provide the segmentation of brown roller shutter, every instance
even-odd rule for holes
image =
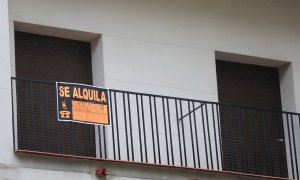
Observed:
[[[229,62],[217,60],[216,62],[219,100],[220,104],[232,104],[240,106],[220,106],[221,117],[222,143],[224,163],[224,170],[236,171],[256,174],[276,176],[286,176],[286,168],[285,161],[284,144],[277,140],[283,138],[281,124],[281,114],[276,112],[281,112],[281,101],[278,69],[274,68],[252,65]],[[264,111],[256,108],[269,109],[274,111]],[[241,106],[249,106],[254,108],[244,108]]]
[[[86,156],[95,156],[95,137],[94,126],[90,125],[64,122],[58,122],[56,116],[56,104],[55,83],[41,83],[33,81],[21,81],[17,80],[18,126],[18,149],[68,154]],[[35,80],[55,82],[55,81],[74,82],[88,84],[92,84],[91,55],[90,44],[85,42],[20,32],[15,32],[16,74],[17,78],[23,78]]]

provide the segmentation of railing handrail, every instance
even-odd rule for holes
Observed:
[[[148,93],[144,93],[133,91],[123,90],[107,88],[108,89],[115,92],[133,94],[147,96],[155,97],[172,99],[179,100],[190,101],[202,103],[219,105],[224,106],[237,108],[241,108],[250,109],[258,111],[266,111],[276,113],[285,113],[293,115],[298,115],[300,118],[300,113],[288,111],[282,111],[269,109],[265,108],[261,108],[245,105],[241,105],[228,103],[224,103],[209,101],[200,100],[196,99],[185,98],[172,96],[162,95]],[[42,80],[37,80],[28,78],[20,77],[11,77],[12,80],[30,81],[32,82],[41,83],[54,84],[57,82]],[[75,82],[70,82],[73,83]]]
[[[30,150],[97,157],[108,159],[171,165],[185,167],[196,167],[210,169],[273,175],[284,177],[290,176],[299,178],[298,169],[297,147],[299,142],[297,137],[300,132],[300,113],[279,111],[233,104],[228,104],[184,98],[114,89],[109,89],[110,101],[109,106],[110,110],[111,126],[98,126],[92,127],[88,125],[82,126],[75,123],[58,123],[56,118],[55,81],[36,80],[24,77],[11,77],[13,108],[17,108],[13,112],[13,124],[16,149]],[[55,148],[51,149],[53,143]],[[262,168],[258,173],[257,169]],[[81,146],[82,142],[86,146]],[[293,167],[288,170],[289,166]]]

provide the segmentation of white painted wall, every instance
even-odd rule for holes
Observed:
[[[11,104],[10,71],[10,44],[9,29],[8,2],[7,0],[0,0],[0,56],[0,60],[1,64],[0,69],[0,78],[1,76],[0,85],[0,96],[1,102],[0,106],[1,110],[1,115],[0,138],[0,149],[1,151],[0,156],[1,164],[9,164],[14,162],[13,147],[12,124],[12,117],[11,119],[12,113]]]
[[[300,58],[297,58],[298,61],[292,63],[292,66],[293,70],[292,68],[293,73],[295,93],[296,105],[296,109],[298,113],[300,110]]]
[[[138,0],[79,0],[65,1],[11,0],[11,11],[12,19],[29,22],[73,29],[78,29],[90,32],[120,36],[130,38],[191,47],[237,53],[247,55],[252,55],[260,57],[267,57],[271,59],[294,60],[299,56],[297,52],[299,40],[298,34],[300,26],[298,19],[299,15],[299,1],[294,0],[286,1],[276,0],[266,1],[228,0],[224,1],[210,0],[192,0],[188,1],[180,0],[166,0],[164,1],[154,0],[150,2]]]
[[[155,0],[150,2],[137,0],[91,0],[85,1],[79,0],[67,1],[12,0],[10,2],[11,20],[84,31],[102,34],[108,46],[115,48],[117,41],[135,48],[141,44],[141,48],[135,52],[132,48],[130,53],[138,53],[129,61],[150,62],[156,57],[157,62],[166,61],[166,57],[170,59],[180,53],[184,54],[190,51],[203,51],[212,54],[216,51],[220,51],[293,62],[292,66],[296,65],[300,58],[298,53],[300,40],[298,33],[300,29],[299,12],[300,2],[295,0],[288,1],[274,0],[268,1],[228,0],[224,1],[210,0],[167,0],[163,1]],[[125,83],[133,89],[137,84],[136,77],[132,80],[132,74],[127,76],[119,72],[119,68],[106,72],[105,77],[109,83]],[[128,46],[119,48],[115,51],[104,46],[104,57],[106,53],[110,59],[112,51],[115,53],[115,57],[123,55],[117,58],[125,63],[129,57]],[[167,77],[156,79],[161,76],[157,73],[149,82],[143,82],[145,86],[157,86],[175,88],[169,83],[165,83]],[[171,56],[166,52],[166,48],[155,52],[156,49],[165,45],[179,50],[176,55]],[[194,91],[196,83],[191,83],[191,86],[179,83],[184,91]],[[214,76],[206,76],[212,79],[195,79],[202,83],[211,82],[210,86],[214,86]],[[109,59],[104,59],[106,67],[110,67],[115,62]],[[208,97],[201,95],[202,99],[216,100],[216,96],[208,94]],[[213,90],[208,86],[205,92],[215,94],[216,90],[216,85]],[[297,83],[299,76],[294,76],[295,89],[300,87]],[[300,103],[300,96],[296,94],[296,103],[298,108]],[[198,96],[204,92],[199,93],[200,88],[196,87]],[[116,73],[123,78],[114,77]],[[150,43],[155,49],[149,49]],[[183,63],[191,63],[185,59]],[[163,50],[167,54],[160,54]],[[184,75],[180,80],[188,77]],[[209,60],[202,55],[203,59]],[[213,56],[209,59],[213,61]],[[152,73],[154,69],[149,69]],[[202,66],[203,70],[207,68]],[[130,68],[126,68],[128,72]]]
[[[295,63],[292,64],[287,64],[280,67],[279,70],[280,77],[279,78],[280,84],[280,88],[282,99],[282,108],[284,111],[295,112],[296,112],[296,104],[294,82],[293,68],[295,67]],[[298,79],[297,76],[294,78]]]
[[[300,35],[300,1],[294,0],[285,1],[279,0],[188,0],[96,0],[53,0],[49,1],[33,0],[9,0],[9,20],[8,22],[7,0],[0,0],[0,25],[1,69],[0,94],[4,111],[2,115],[4,122],[0,129],[0,164],[35,168],[39,165],[31,159],[19,161],[13,153],[12,148],[10,89],[10,62],[12,67],[11,72],[14,72],[14,56],[13,21],[17,21],[88,32],[102,35],[100,44],[94,43],[99,48],[93,49],[93,65],[100,68],[93,69],[95,84],[113,88],[192,98],[213,101],[217,101],[217,88],[215,66],[215,51],[219,51],[291,62],[292,70],[288,69],[286,76],[282,75],[282,84],[294,85],[294,89],[282,86],[284,104],[288,107],[297,106],[293,110],[300,111],[300,53]],[[84,170],[80,170],[81,164],[75,164],[68,170],[83,172],[90,167],[84,166]],[[42,163],[44,169],[52,169],[56,164]],[[67,163],[61,162],[61,169],[69,168]],[[10,27],[11,38],[9,38],[9,23]],[[11,59],[9,50],[12,54]]]
[[[148,93],[190,98],[217,101],[217,87],[215,65],[215,59],[214,52],[200,49],[174,46],[167,44],[163,44],[130,39],[103,35],[103,49],[105,77],[105,85],[110,88],[131,90]]]

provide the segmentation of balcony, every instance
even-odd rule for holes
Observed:
[[[288,112],[280,112],[249,107],[222,104],[197,100],[125,91],[109,89],[111,126],[99,126],[69,122],[63,122],[57,121],[56,108],[56,99],[55,82],[49,82],[18,78],[12,78],[12,87],[14,142],[15,151],[19,153],[29,153],[97,160],[102,160],[133,163],[154,165],[241,173],[254,176],[281,177],[299,179],[298,156],[300,145],[299,137],[300,129],[300,114]]]

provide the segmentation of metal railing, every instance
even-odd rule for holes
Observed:
[[[27,150],[101,158],[113,160],[119,160],[198,168],[240,172],[252,174],[295,178],[299,180],[298,155],[300,148],[300,114],[294,113],[273,111],[240,106],[226,105],[213,102],[125,91],[109,89],[111,126],[97,126],[67,122],[58,122],[56,118],[55,82],[36,81],[27,79],[12,78],[13,120],[14,126],[15,150]]]

